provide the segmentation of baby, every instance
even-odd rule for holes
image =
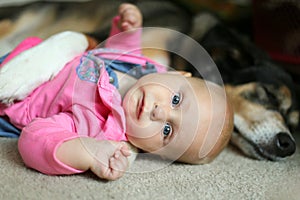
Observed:
[[[18,144],[19,151],[26,165],[43,173],[52,175],[81,173],[90,170],[102,179],[114,180],[122,176],[128,167],[128,159],[132,153],[129,143],[144,151],[158,155],[164,158],[185,163],[196,164],[208,163],[216,157],[228,143],[233,126],[233,114],[222,88],[212,83],[191,76],[187,73],[173,72],[167,72],[163,66],[141,55],[140,45],[141,29],[136,29],[142,26],[142,16],[138,8],[134,5],[125,3],[119,6],[119,14],[114,20],[110,38],[106,41],[105,48],[99,48],[87,51],[89,45],[94,46],[92,40],[79,33],[71,32],[61,33],[42,42],[39,38],[27,38],[6,57],[0,66],[0,98],[2,102],[0,106],[0,116],[4,119],[9,119],[8,123],[22,130]],[[9,73],[13,73],[22,82],[9,78]],[[10,85],[15,85],[17,89],[8,89]]]

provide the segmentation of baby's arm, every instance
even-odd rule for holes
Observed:
[[[106,41],[105,47],[107,48],[123,50],[136,53],[141,55],[141,38],[142,30],[136,28],[140,28],[142,24],[142,15],[139,9],[134,5],[126,3],[120,4],[118,15],[113,20],[112,27],[110,33],[110,37]]]
[[[63,112],[48,118],[37,118],[34,120],[23,129],[18,142],[18,149],[25,164],[29,167],[49,175],[61,175],[81,173],[90,169],[98,176],[105,179],[112,180],[119,178],[126,171],[128,164],[127,158],[130,162],[130,157],[137,155],[132,152],[130,156],[128,150],[132,151],[131,146],[124,142],[100,141],[93,138],[81,137],[75,131],[73,117],[68,113],[63,113]]]
[[[57,158],[62,162],[74,168],[85,171],[90,169],[96,175],[101,178],[109,180],[115,180],[119,178],[123,175],[126,170],[128,166],[128,161],[127,157],[131,155],[126,144],[121,142],[116,142],[104,140],[99,141],[92,138],[76,138],[71,140],[64,142],[58,149],[56,153]]]

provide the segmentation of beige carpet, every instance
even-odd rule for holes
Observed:
[[[24,166],[17,150],[17,140],[4,138],[0,138],[0,164],[1,168],[0,175],[0,200],[27,199],[98,199],[198,199],[253,199],[257,200],[262,199],[283,200],[300,199],[300,138],[298,133],[298,148],[296,154],[292,157],[284,161],[280,162],[258,161],[247,158],[242,155],[232,147],[228,147],[212,164],[201,165],[167,164],[166,162],[149,156],[139,156],[128,174],[116,181],[108,182],[99,180],[91,173],[87,173],[79,175],[65,176],[48,176],[29,169]]]
[[[91,173],[69,176],[47,176],[26,168],[22,162],[17,150],[17,140],[4,138],[0,138],[0,200],[29,199],[45,200],[52,199],[58,200],[81,199],[149,199],[153,200],[162,199],[183,199],[187,200],[191,199],[212,200],[217,199],[232,200],[236,199],[240,200],[249,199],[258,200],[262,199],[279,200],[287,200],[300,199],[300,132],[297,137],[298,139],[298,148],[296,153],[293,157],[281,162],[274,162],[253,160],[242,155],[232,147],[228,147],[215,161],[210,164],[204,165],[198,165],[170,164],[155,158],[140,156],[126,175],[117,181],[109,182],[105,182],[98,179]],[[14,1],[8,0],[4,2],[12,2]]]

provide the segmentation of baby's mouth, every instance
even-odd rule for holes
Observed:
[[[141,98],[140,99],[138,103],[137,110],[137,119],[139,120],[143,112],[144,102],[144,93],[143,93]]]

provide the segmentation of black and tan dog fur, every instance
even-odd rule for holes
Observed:
[[[248,156],[258,159],[264,159],[276,161],[292,155],[295,151],[296,147],[292,133],[298,125],[299,119],[299,113],[295,91],[292,78],[283,68],[274,62],[261,50],[248,40],[227,27],[213,15],[209,13],[205,13],[198,16],[198,20],[195,21],[195,28],[191,35],[207,50],[216,64],[224,82],[226,91],[232,102],[234,110],[234,124],[235,128],[230,142],[235,145]],[[192,53],[197,53],[192,50],[186,49]],[[206,73],[205,77],[209,77]],[[196,76],[198,71],[195,71]]]

